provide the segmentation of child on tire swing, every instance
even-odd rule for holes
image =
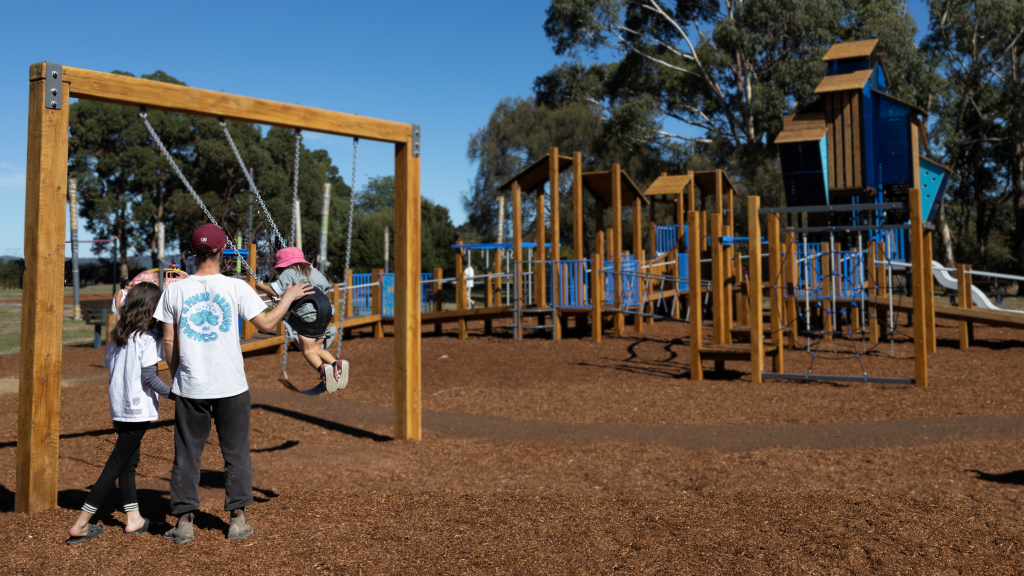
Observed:
[[[127,293],[120,305],[117,322],[111,332],[104,363],[109,372],[109,396],[112,419],[117,435],[113,450],[84,504],[76,522],[69,530],[68,544],[77,544],[90,540],[103,533],[104,527],[89,522],[117,480],[126,517],[124,534],[139,535],[155,532],[158,524],[140,516],[135,481],[135,472],[139,463],[141,442],[151,422],[157,421],[159,397],[168,397],[171,389],[157,377],[157,365],[162,360],[160,337],[155,331],[160,324],[152,317],[161,297],[161,291],[156,285],[144,282],[137,285]]]
[[[319,372],[320,378],[330,393],[345,388],[348,383],[349,363],[343,360],[339,361],[323,347],[324,339],[333,336],[327,327],[333,317],[334,309],[325,292],[331,288],[330,281],[318,270],[305,260],[301,250],[295,246],[279,250],[276,254],[275,268],[279,278],[269,284],[257,281],[256,290],[277,298],[291,285],[308,283],[314,288],[315,293],[295,301],[287,317],[288,322],[298,334],[301,350],[307,362]]]

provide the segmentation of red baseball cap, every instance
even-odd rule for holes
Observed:
[[[223,249],[227,241],[227,237],[220,227],[210,222],[199,227],[192,236],[191,243],[192,250],[197,253],[208,253]]]

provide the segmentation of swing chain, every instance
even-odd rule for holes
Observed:
[[[356,192],[357,154],[359,142],[359,138],[353,138],[353,145],[352,180],[351,178],[349,210],[346,242],[345,263],[343,271],[346,288],[342,294],[341,305],[342,309],[340,315],[341,321],[338,330],[337,341],[338,339],[336,358],[340,357],[344,330],[345,311],[347,310],[347,299],[352,288],[348,283],[351,252],[352,233],[353,227],[354,200]],[[353,291],[352,298],[355,296]]]
[[[296,128],[295,133],[294,173],[293,180],[293,200],[292,204],[291,241],[290,246],[297,246],[296,229],[296,220],[300,217],[297,210],[298,196],[299,174],[300,151],[302,139],[302,134],[300,129]]]
[[[244,162],[236,145],[227,127],[226,121],[220,117],[219,122],[223,130],[233,152],[250,186],[250,189],[256,198],[260,207],[266,215],[272,229],[272,235],[270,240],[271,248],[275,237],[279,239],[282,245],[285,246],[285,240],[278,230],[274,221],[269,212],[248,168]]]
[[[209,221],[215,225],[219,226],[218,222],[209,211],[197,193],[193,188],[167,149],[151,124],[148,120],[146,108],[142,107],[140,111],[140,116],[154,141],[157,145],[161,153],[168,161],[172,167],[174,172],[181,181],[202,210]],[[228,247],[234,251],[236,255],[240,253],[232,241],[229,235],[225,234]],[[246,259],[240,260],[252,278],[256,278],[255,272],[250,267]]]

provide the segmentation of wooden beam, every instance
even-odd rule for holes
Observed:
[[[962,310],[968,310],[966,302],[972,296],[972,291],[969,287],[968,282],[969,277],[966,273],[966,269],[964,264],[958,264],[956,268],[958,290],[957,299],[958,308]],[[966,351],[969,347],[968,327],[966,319],[959,322],[959,348]]]
[[[47,109],[52,96],[46,92],[45,80],[30,81],[29,94],[24,241],[25,267],[23,277],[16,466],[15,511],[30,514],[57,507],[64,276],[64,235],[65,231],[70,87],[64,79],[61,110]]]
[[[513,248],[514,274],[516,278],[522,278],[522,227],[521,204],[521,192],[518,182],[514,182],[511,187],[513,203]],[[516,293],[512,295],[515,300],[515,306],[522,307],[522,281],[514,283]],[[517,329],[515,336],[517,340],[521,338],[521,329]]]
[[[921,191],[915,188],[909,191],[911,227],[910,238],[912,257],[912,290],[914,317],[915,381],[918,386],[927,387],[928,383],[927,350],[927,338],[926,317],[927,313],[925,301],[926,297],[924,288],[926,273],[924,258],[922,209],[921,200]],[[926,278],[931,281],[930,269]]]
[[[622,309],[622,224],[621,177],[621,170],[619,164],[613,164],[611,170],[613,232],[614,237],[612,258],[614,274],[614,305],[617,310]],[[617,312],[614,317],[614,333],[616,337],[621,336],[624,325],[624,317],[621,312]]]
[[[411,136],[395,147],[395,255],[394,352],[395,356],[394,383],[395,438],[420,440],[422,436],[421,423],[421,324],[420,320],[421,258],[421,225],[420,158],[413,153],[413,141]]]
[[[580,260],[585,258],[583,240],[584,236],[583,213],[582,174],[582,156],[580,152],[573,152],[573,183],[572,187],[573,201],[573,236],[574,258]]]
[[[689,305],[690,344],[691,362],[691,381],[703,381],[703,370],[701,362],[702,332],[703,325],[702,304],[700,296],[701,292],[701,272],[699,241],[699,214],[695,211],[689,211],[689,241],[690,247],[688,289],[687,301]]]
[[[383,301],[384,297],[383,280],[383,269],[373,269],[371,272],[371,283],[376,285],[371,288],[372,308],[372,314],[379,317],[383,316]],[[373,326],[373,338],[383,338],[383,324],[379,322]]]
[[[715,344],[726,344],[726,329],[724,313],[726,297],[724,283],[724,253],[721,240],[722,234],[722,214],[716,213],[708,215],[711,240],[712,297],[713,327],[713,340]]]
[[[748,264],[750,273],[749,294],[750,321],[751,333],[750,337],[751,357],[751,382],[757,384],[762,382],[762,376],[764,360],[763,311],[761,261],[761,237],[759,217],[760,198],[756,196],[749,196],[748,203],[749,260]]]
[[[923,233],[923,250],[925,277],[922,279],[924,284],[925,304],[926,311],[925,318],[927,334],[926,344],[929,352],[935,352],[937,347],[935,315],[934,278],[932,269],[933,253],[932,235],[931,231],[925,230]]]
[[[456,311],[462,311],[467,308],[468,296],[463,264],[463,250],[460,248],[455,250],[455,268],[456,280],[455,284],[456,292]],[[458,340],[464,340],[468,337],[466,322],[465,318],[461,316],[458,319]],[[456,242],[457,245],[462,245],[462,240]]]
[[[236,95],[227,93],[70,67],[63,67],[64,81],[70,84],[70,97],[157,109],[216,118],[221,117],[231,120],[305,130],[403,145],[413,139],[413,126],[408,124]]]
[[[604,289],[603,288],[603,263],[601,254],[599,252],[592,255],[591,276],[591,302],[592,308],[591,331],[592,339],[599,344],[602,340],[603,325],[602,327],[602,309]],[[597,232],[598,237],[602,236],[602,232]],[[600,240],[596,243],[600,246]]]
[[[779,214],[769,214],[767,218],[769,249],[769,310],[772,345],[776,347],[778,353],[773,356],[773,372],[784,373],[784,356],[782,316],[783,312],[783,290],[785,286],[785,280],[783,272],[780,218]],[[757,240],[752,237],[751,242]]]

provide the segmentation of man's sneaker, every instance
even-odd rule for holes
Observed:
[[[349,365],[347,361],[341,360],[335,362],[327,375],[326,386],[329,393],[344,389],[347,387],[349,376]]]
[[[180,516],[175,527],[165,532],[163,538],[172,540],[177,544],[184,544],[194,539],[194,513],[188,513]]]
[[[254,529],[246,522],[244,509],[237,509],[231,512],[231,518],[227,536],[228,539],[243,539],[252,534]]]

